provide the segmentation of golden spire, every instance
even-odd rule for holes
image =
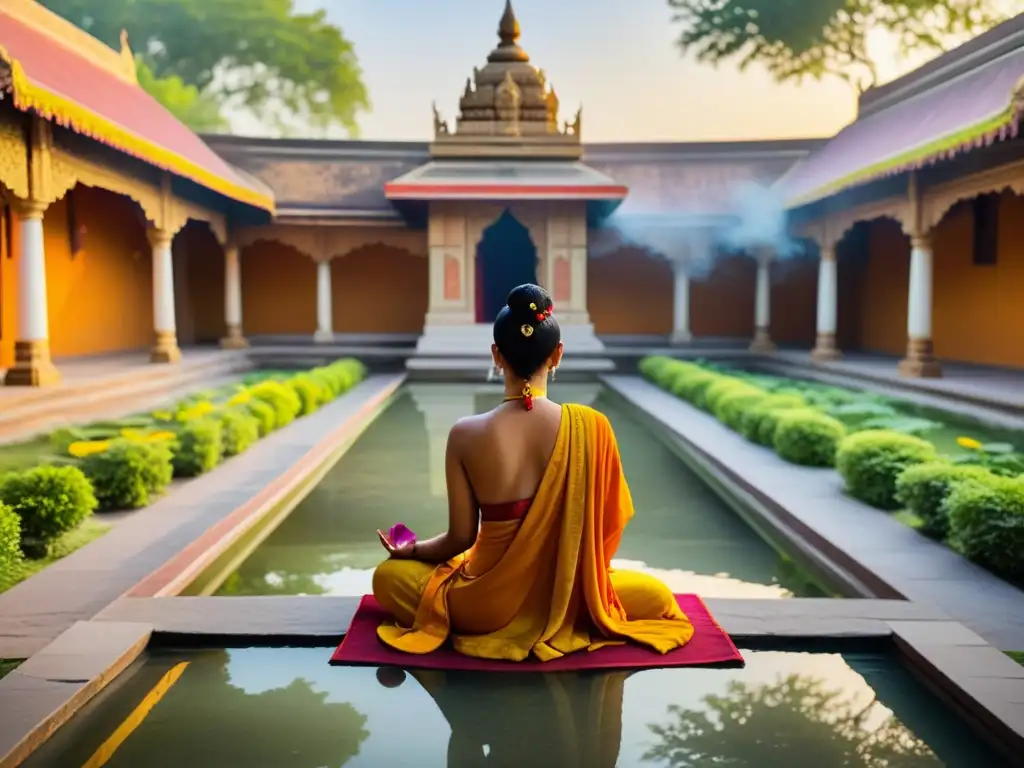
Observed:
[[[502,45],[507,46],[515,45],[520,37],[521,31],[520,27],[510,0],[506,0],[505,9],[499,24],[498,34]]]

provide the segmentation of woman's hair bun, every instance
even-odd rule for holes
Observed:
[[[508,295],[506,302],[513,317],[524,322],[536,324],[536,317],[538,313],[543,313],[552,307],[553,302],[547,291],[537,285],[531,284],[525,284],[513,288]]]

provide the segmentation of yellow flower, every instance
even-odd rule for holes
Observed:
[[[958,445],[963,448],[971,450],[981,450],[983,446],[979,441],[969,437],[962,436],[955,439]]]
[[[228,400],[228,406],[235,406],[245,404],[251,401],[252,397],[248,391],[241,391]]]
[[[78,441],[70,444],[68,448],[68,453],[72,456],[78,458],[83,458],[87,456],[104,452],[111,446],[109,441],[103,441]]]
[[[175,433],[170,431],[162,431],[158,432],[152,433],[145,437],[145,442],[151,443],[161,442],[172,439],[176,437]]]
[[[121,436],[132,441],[137,441],[144,438],[145,434],[142,430],[130,428],[125,428],[120,431]]]

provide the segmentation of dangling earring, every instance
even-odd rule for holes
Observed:
[[[554,381],[556,376],[557,370],[557,366],[550,368],[550,375],[551,381]]]
[[[492,382],[497,379],[501,377],[503,374],[502,370],[496,365],[492,365],[489,369],[487,379],[488,382]]]

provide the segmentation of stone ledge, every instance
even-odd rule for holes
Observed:
[[[7,768],[19,765],[85,704],[102,690],[139,657],[151,639],[152,627],[146,623],[126,622],[77,622],[46,647],[0,681],[0,768]]]

